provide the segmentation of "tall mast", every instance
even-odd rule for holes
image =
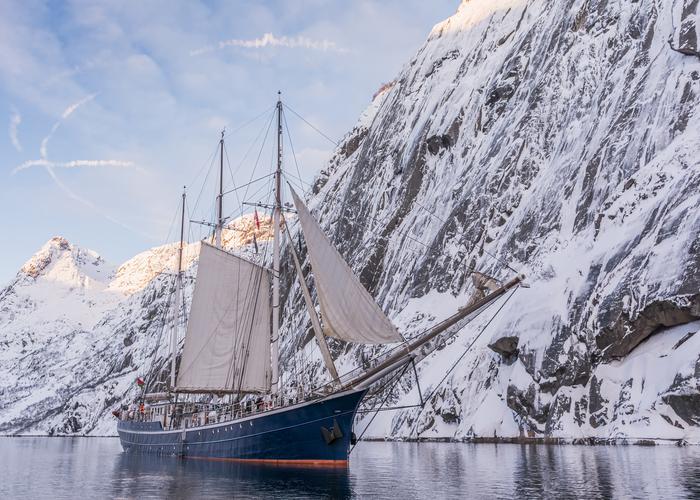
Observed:
[[[176,281],[175,306],[174,320],[171,335],[171,362],[170,385],[171,390],[175,389],[176,381],[176,365],[179,319],[182,297],[182,267],[184,240],[184,225],[185,211],[186,189],[187,188],[183,187],[182,200],[180,241],[178,255],[178,264]]]
[[[223,170],[224,148],[224,136],[225,130],[222,130],[219,148],[220,150],[220,165],[219,188],[219,193],[217,199],[217,215],[216,238],[216,247],[222,248],[223,215]]]
[[[274,395],[278,390],[279,374],[279,347],[278,343],[279,339],[279,323],[280,281],[279,277],[280,271],[280,224],[282,203],[281,198],[282,144],[283,139],[282,120],[282,109],[281,92],[278,92],[277,111],[277,165],[275,175],[275,200],[273,214],[273,285],[272,308],[271,365],[272,370],[271,391]]]

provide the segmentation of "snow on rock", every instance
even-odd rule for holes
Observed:
[[[426,406],[379,413],[365,436],[401,439],[505,439],[631,440],[659,438],[700,442],[700,162],[696,153],[700,148],[700,59],[697,55],[698,1],[514,0],[464,0],[455,15],[434,27],[424,45],[390,84],[383,86],[313,184],[308,203],[322,226],[405,337],[410,338],[454,312],[474,295],[473,268],[502,281],[524,272],[529,286],[503,298],[447,341],[441,342],[417,367]],[[0,296],[0,433],[114,434],[110,410],[134,395],[137,374],[164,381],[168,344],[157,340],[174,318],[168,303],[177,245],[154,248],[113,270],[95,255],[55,238],[28,262]],[[286,387],[294,388],[294,379],[327,380],[294,275],[283,276],[281,348]],[[226,244],[254,260],[269,254],[269,220],[258,229],[250,215],[223,233]],[[330,339],[329,346],[341,373],[362,365],[384,348],[354,346]],[[407,374],[389,397],[390,405],[413,405],[420,399],[415,379]],[[197,243],[186,247],[186,308],[196,271]],[[291,268],[289,251],[283,252],[283,265]],[[253,230],[260,247],[256,255],[252,243]]]
[[[655,2],[464,0],[453,17],[435,26],[426,42],[385,93],[342,144],[315,185],[310,202],[322,224],[391,317],[409,336],[439,319],[447,302],[437,295],[453,297],[452,312],[470,296],[472,267],[505,281],[514,274],[502,262],[526,274],[530,288],[519,290],[424,408],[381,413],[367,434],[375,437],[414,438],[661,438],[699,440],[700,380],[693,371],[700,357],[693,340],[700,312],[700,164],[696,152],[700,146],[700,59],[694,56],[698,1]],[[484,324],[483,318],[420,364],[423,392],[430,392]],[[391,404],[406,405],[417,403],[415,384],[408,379],[393,396]],[[517,342],[517,358],[487,348],[505,337]],[[367,352],[339,349],[340,357],[360,362]],[[675,350],[668,347],[686,335],[692,335]]]
[[[11,283],[0,292],[0,433],[115,435],[116,431],[111,411],[123,401],[132,400],[136,394],[136,376],[163,380],[170,350],[170,328],[173,323],[172,294],[179,244],[168,244],[145,251],[116,268],[107,264],[96,253],[76,247],[63,238],[52,238],[25,264]],[[232,222],[223,234],[225,247],[256,259],[254,249],[247,246],[255,232],[262,253],[269,236],[270,220],[261,217],[259,230],[249,215]],[[185,302],[188,308],[200,245],[197,241],[184,247],[183,258]]]

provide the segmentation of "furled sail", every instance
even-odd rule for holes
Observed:
[[[351,342],[370,344],[381,344],[399,342],[403,339],[396,329],[357,278],[339,253],[325,235],[305,205],[292,189],[293,200],[297,210],[300,223],[306,240],[322,315],[325,335]]]
[[[270,390],[271,379],[270,340],[270,322],[271,312],[269,295],[270,289],[268,273],[264,268],[202,241],[196,282],[177,382],[178,389],[184,390],[253,392]]]

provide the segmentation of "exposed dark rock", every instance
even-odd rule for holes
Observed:
[[[689,332],[683,337],[674,345],[672,349],[675,350],[677,349],[688,340],[698,332],[695,331],[691,331],[693,332]]]
[[[669,45],[671,49],[672,50],[686,56],[692,56],[700,58],[700,51],[691,48],[687,46],[681,47],[674,47],[673,43],[669,39]]]
[[[506,403],[514,412],[528,422],[532,428],[537,428],[539,424],[546,424],[550,411],[550,404],[540,405],[537,401],[537,389],[534,383],[529,385],[527,390],[523,392],[514,385],[510,384],[507,389]]]
[[[458,423],[459,419],[459,410],[455,406],[451,406],[446,409],[442,409],[439,414],[444,422],[449,424],[454,423]]]
[[[553,403],[546,422],[545,429],[545,435],[551,435],[556,430],[561,430],[561,419],[564,414],[571,412],[572,400],[568,395],[558,394]]]
[[[368,129],[362,129],[357,133],[353,135],[346,141],[341,145],[340,149],[340,153],[342,156],[347,158],[355,153],[368,133]]]
[[[678,34],[678,49],[673,49],[687,55],[693,55],[700,58],[700,53],[698,45],[698,25],[697,21],[699,12],[698,13],[699,0],[684,0],[683,9],[681,15],[681,22],[680,31]]]
[[[614,324],[602,329],[595,339],[597,346],[602,352],[602,359],[609,360],[620,358],[628,354],[640,343],[661,327],[669,327],[692,322],[700,317],[700,294],[677,300],[659,300],[648,305],[634,317],[630,317],[627,313],[622,313]]]
[[[684,420],[687,424],[696,426],[700,425],[700,380],[696,377],[682,377],[678,374],[671,386],[661,399],[673,409],[678,416]],[[700,357],[698,362],[700,364]]]
[[[613,415],[612,419],[614,421],[627,415],[632,415],[635,410],[634,404],[630,403],[631,397],[631,391],[634,381],[631,377],[621,387],[619,396],[613,407]]]
[[[603,382],[602,380],[598,380],[597,377],[593,376],[590,382],[589,395],[589,422],[592,427],[596,428],[607,423],[608,422],[607,411],[607,406],[608,400],[601,395],[600,388]]]
[[[453,145],[453,140],[449,134],[445,134],[441,135],[437,135],[429,137],[426,142],[428,152],[434,155],[440,152],[440,150],[449,148]]]
[[[327,172],[322,170],[318,176],[314,180],[311,190],[314,195],[318,194],[328,181],[329,176]]]
[[[494,342],[488,345],[489,348],[498,354],[501,355],[504,361],[509,364],[513,363],[517,358],[519,353],[518,348],[519,338],[515,336],[506,336],[498,339]]]

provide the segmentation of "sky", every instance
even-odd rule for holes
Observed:
[[[73,244],[96,251],[112,264],[119,264],[137,253],[175,238],[173,224],[183,186],[187,184],[189,217],[197,219],[209,217],[213,206],[215,174],[208,175],[222,129],[226,128],[226,190],[269,172],[272,162],[272,134],[263,140],[279,90],[286,106],[285,171],[299,173],[308,184],[330,156],[336,143],[350,130],[381,84],[392,80],[426,40],[432,26],[455,12],[459,0],[437,0],[137,1],[4,1],[0,2],[0,122],[6,125],[0,139],[0,285],[9,281],[25,261],[53,236],[63,236]],[[225,197],[225,213],[234,215],[244,194],[240,191]],[[261,196],[252,185],[247,196]]]

